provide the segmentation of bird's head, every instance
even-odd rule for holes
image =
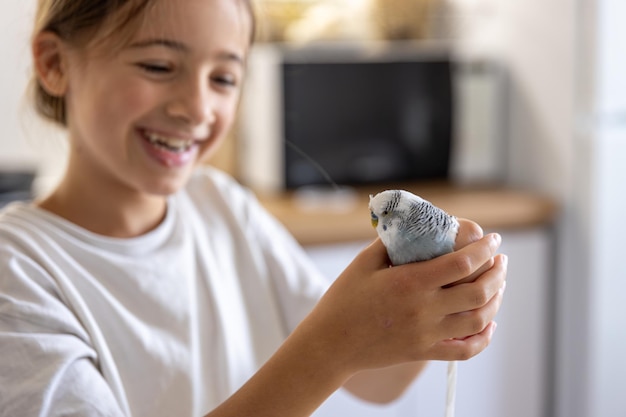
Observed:
[[[396,215],[396,211],[402,195],[399,190],[388,190],[374,195],[370,195],[369,207],[371,215],[371,220],[372,226],[378,230],[380,226],[384,232],[391,223],[391,219]]]

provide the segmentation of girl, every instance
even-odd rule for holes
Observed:
[[[500,307],[506,272],[505,256],[495,254],[500,242],[498,235],[484,236],[476,224],[462,220],[456,252],[427,262],[390,268],[384,246],[377,239],[353,261],[328,290],[297,244],[258,204],[253,196],[220,171],[198,165],[219,146],[233,121],[254,27],[250,4],[244,0],[40,0],[32,45],[36,81],[35,104],[42,115],[66,127],[71,148],[65,177],[49,196],[32,204],[14,203],[0,215],[0,415],[7,416],[307,416],[341,386],[370,401],[388,401],[398,396],[430,359],[455,360],[475,356],[489,344],[496,325],[491,321]]]

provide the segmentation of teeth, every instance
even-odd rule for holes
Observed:
[[[150,132],[146,132],[146,135],[150,143],[167,148],[174,151],[179,152],[183,151],[190,147],[193,143],[193,140],[162,136],[155,133]]]

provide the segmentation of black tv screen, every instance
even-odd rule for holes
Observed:
[[[307,185],[329,184],[328,176],[337,184],[352,185],[447,178],[448,174],[453,119],[452,92],[452,67],[449,59],[391,62],[311,62],[283,63],[283,93],[285,148],[285,186],[290,189]]]

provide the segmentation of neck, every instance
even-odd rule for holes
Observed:
[[[157,195],[149,195],[111,184],[109,189],[96,188],[75,178],[70,178],[66,176],[56,189],[46,198],[37,204],[40,207],[62,217],[87,230],[101,235],[120,238],[136,237],[146,233],[158,226],[164,218],[166,211],[166,197]]]

